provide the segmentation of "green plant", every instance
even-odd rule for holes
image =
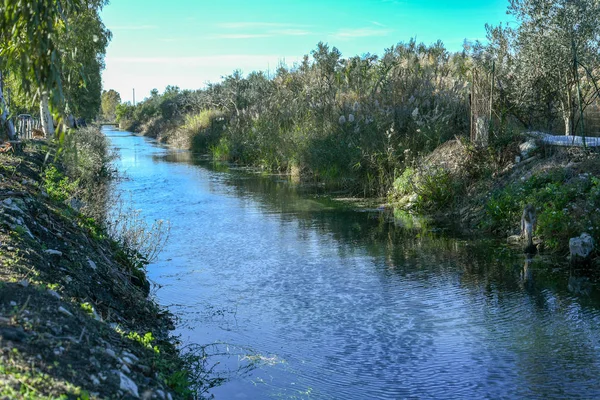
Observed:
[[[43,174],[43,186],[50,197],[52,199],[59,202],[63,202],[71,198],[76,191],[78,186],[78,181],[72,181],[62,173],[53,165],[46,168]]]
[[[158,346],[152,344],[155,340],[151,332],[145,333],[142,337],[138,332],[132,331],[126,335],[127,338],[134,341],[138,343],[144,347],[154,351],[156,353],[160,353]]]

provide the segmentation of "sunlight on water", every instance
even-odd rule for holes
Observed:
[[[217,372],[226,375],[230,381],[212,391],[218,399],[284,398],[288,399],[506,398],[600,398],[600,316],[596,287],[577,272],[556,268],[540,257],[527,265],[523,256],[498,244],[446,238],[422,229],[426,222],[403,220],[393,223],[378,212],[355,212],[289,184],[280,178],[258,177],[236,170],[221,172],[183,152],[165,149],[145,139],[122,132],[104,130],[122,156],[117,167],[127,175],[119,188],[131,194],[136,207],[149,219],[171,220],[171,238],[159,260],[149,267],[149,277],[161,287],[155,292],[159,303],[166,305],[179,317],[177,331],[184,343],[210,344]]]

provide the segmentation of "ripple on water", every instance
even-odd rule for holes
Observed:
[[[599,398],[600,344],[598,305],[591,300],[583,307],[581,297],[574,296],[549,279],[536,281],[544,269],[531,268],[524,282],[521,266],[486,255],[492,248],[479,253],[447,239],[409,236],[363,213],[333,211],[314,198],[306,199],[279,183],[251,176],[240,179],[195,165],[172,162],[186,157],[165,158],[166,149],[153,147],[141,138],[130,138],[117,133],[113,138],[130,179],[122,187],[133,192],[136,205],[151,217],[172,220],[171,238],[158,263],[149,267],[150,276],[162,286],[156,298],[171,308],[180,319],[177,332],[185,343],[225,342],[214,346],[220,351],[230,345],[221,364],[233,370],[248,363],[248,355],[262,367],[235,377],[215,392],[218,398],[272,398],[366,399],[429,398]]]

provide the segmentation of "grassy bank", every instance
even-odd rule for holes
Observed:
[[[536,240],[539,250],[565,255],[569,254],[569,239],[587,232],[600,244],[600,219],[597,214],[600,207],[600,154],[596,151],[548,146],[521,135],[515,135],[497,142],[492,142],[489,147],[477,147],[465,141],[457,140],[449,141],[430,154],[417,160],[395,181],[388,200],[397,208],[461,222],[464,228],[476,232],[484,232],[504,238],[520,234],[520,221],[525,205],[532,205],[537,211]]]
[[[13,399],[98,398],[188,398],[202,390],[202,384],[192,372],[191,363],[201,364],[201,359],[181,356],[169,334],[172,324],[169,314],[148,297],[149,288],[144,269],[148,257],[130,241],[124,240],[126,232],[121,230],[121,236],[111,233],[106,224],[106,204],[107,184],[111,174],[108,148],[105,137],[95,128],[75,132],[58,147],[41,142],[26,143],[23,150],[15,154],[0,154],[0,397]]]

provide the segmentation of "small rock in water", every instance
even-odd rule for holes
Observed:
[[[46,254],[53,255],[62,256],[63,253],[60,251],[52,249],[48,249],[44,251]]]
[[[594,241],[591,235],[587,233],[582,233],[579,237],[571,238],[569,241],[569,245],[571,260],[583,259],[584,260],[588,258],[594,249]]]
[[[26,288],[27,287],[29,286],[29,281],[28,281],[24,279],[20,281],[19,280],[19,285]]]
[[[91,268],[94,270],[98,269],[97,268],[97,266],[95,262],[88,258],[87,260],[90,267]]]
[[[105,351],[105,353],[114,358],[116,358],[116,354],[113,349],[107,348]]]

